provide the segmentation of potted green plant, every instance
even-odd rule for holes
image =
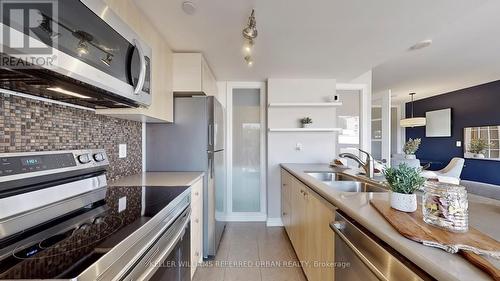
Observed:
[[[470,153],[473,153],[473,157],[476,158],[485,158],[485,156],[483,153],[485,150],[489,148],[489,144],[486,140],[482,139],[472,139],[470,142],[469,147],[468,149]]]
[[[419,138],[414,139],[410,138],[405,144],[403,148],[403,150],[405,154],[405,158],[408,159],[416,159],[415,153],[417,152],[421,143],[421,139]]]
[[[302,126],[302,128],[309,128],[310,126],[313,122],[313,120],[309,117],[305,117],[301,119],[300,118],[300,122]]]
[[[401,164],[397,167],[392,167],[384,170],[384,175],[391,190],[390,197],[390,201],[391,207],[397,210],[405,212],[414,212],[417,208],[417,200],[415,192],[423,186],[426,180],[425,178],[421,176],[421,172],[420,168],[414,168],[410,167],[405,164]]]

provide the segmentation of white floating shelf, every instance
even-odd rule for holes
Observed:
[[[334,107],[341,106],[342,104],[342,102],[324,102],[322,103],[269,103],[268,107]]]
[[[269,132],[341,132],[342,130],[342,128],[268,128]]]

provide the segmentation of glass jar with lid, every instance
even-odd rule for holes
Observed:
[[[429,181],[425,184],[424,191],[424,195],[422,200],[423,208],[423,218],[426,223],[442,228],[449,231],[462,233],[468,231],[468,207],[467,192],[464,186]]]

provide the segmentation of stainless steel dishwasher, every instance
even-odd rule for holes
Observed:
[[[337,212],[335,222],[332,222],[330,226],[335,233],[335,260],[336,264],[335,273],[335,280],[340,281],[365,281],[392,280],[396,281],[403,280],[407,281],[426,280],[433,280],[433,278],[412,264],[398,253],[360,226],[354,221],[340,212]]]

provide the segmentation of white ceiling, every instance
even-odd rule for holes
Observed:
[[[409,92],[417,92],[415,98],[419,99],[500,79],[500,1],[489,1],[489,2],[455,22],[449,25],[443,30],[432,37],[433,43],[430,47],[416,51],[404,52],[393,59],[373,69],[373,82],[374,92],[379,92],[390,88],[396,101],[409,101]]]
[[[465,17],[486,2],[496,0],[379,0],[375,1],[359,0],[207,0],[191,0],[198,6],[195,15],[186,15],[181,8],[182,0],[135,0],[135,2],[155,24],[175,51],[200,51],[204,53],[218,80],[251,80],[258,81],[270,78],[336,78],[341,81],[347,81],[402,53],[409,47],[417,42],[430,37],[458,19]],[[246,66],[243,59],[241,31],[247,21],[251,8],[256,8],[257,25],[259,32],[255,48],[255,64],[251,69]]]

